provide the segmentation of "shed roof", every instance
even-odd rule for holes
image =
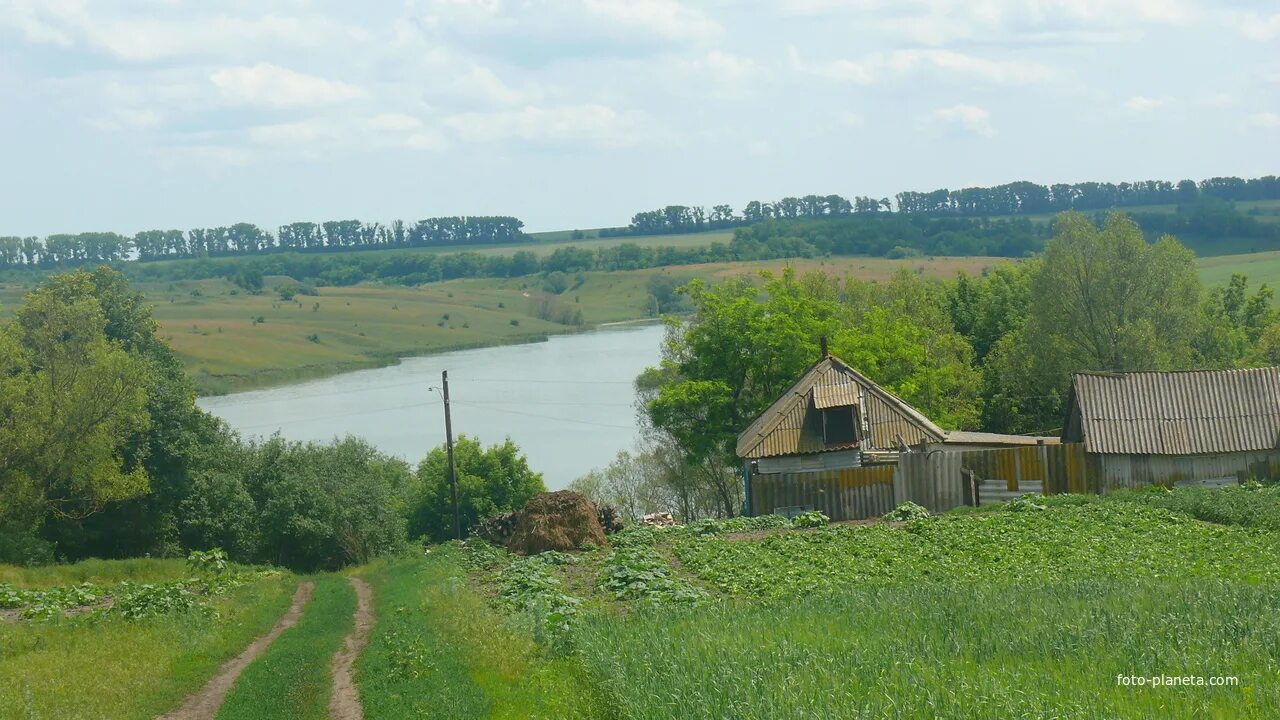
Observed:
[[[1280,367],[1208,371],[1099,373],[1075,374],[1068,403],[1069,424],[1074,414],[1087,451],[1097,453],[1186,455],[1275,449],[1280,438]]]
[[[898,442],[913,445],[923,442],[940,442],[945,432],[921,413],[833,356],[828,356],[815,364],[739,436],[736,449],[739,458],[757,458],[823,452],[847,447],[828,446],[823,442],[820,425],[816,425],[810,410],[858,404],[868,430],[862,448],[867,449],[894,449]]]

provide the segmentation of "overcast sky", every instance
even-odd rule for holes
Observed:
[[[626,224],[633,212],[667,204],[733,204],[809,193],[886,196],[896,192],[1028,180],[1050,182],[1250,176],[1280,173],[1280,9],[1274,0],[1203,3],[1166,0],[766,0],[747,2],[668,0],[148,1],[0,0],[0,234],[199,227],[245,221],[271,227],[295,220],[419,218],[447,214],[514,214],[535,230]]]

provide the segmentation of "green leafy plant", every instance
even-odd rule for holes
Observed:
[[[888,521],[904,522],[915,520],[926,519],[930,517],[930,512],[924,507],[911,501],[907,501],[900,504],[893,510],[883,515],[882,519]]]
[[[800,514],[794,517],[791,522],[792,526],[796,528],[814,528],[827,526],[831,520],[820,511],[812,510]]]

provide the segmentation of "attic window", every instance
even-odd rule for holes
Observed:
[[[822,412],[823,431],[824,443],[829,446],[834,445],[845,445],[857,442],[857,427],[856,406],[840,406],[823,409]]]

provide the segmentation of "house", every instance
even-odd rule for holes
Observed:
[[[941,450],[970,450],[1058,443],[1056,439],[945,430],[916,409],[824,350],[824,355],[738,437],[736,453],[744,462],[744,486],[748,513],[790,512],[817,506],[835,519],[851,519],[879,514],[895,507],[894,468],[903,454],[925,454]]]
[[[1280,478],[1280,367],[1210,371],[1087,373],[1075,374],[1068,397],[1062,439],[1063,443],[1082,443],[1100,490],[1156,484],[1230,484],[1252,477]]]

